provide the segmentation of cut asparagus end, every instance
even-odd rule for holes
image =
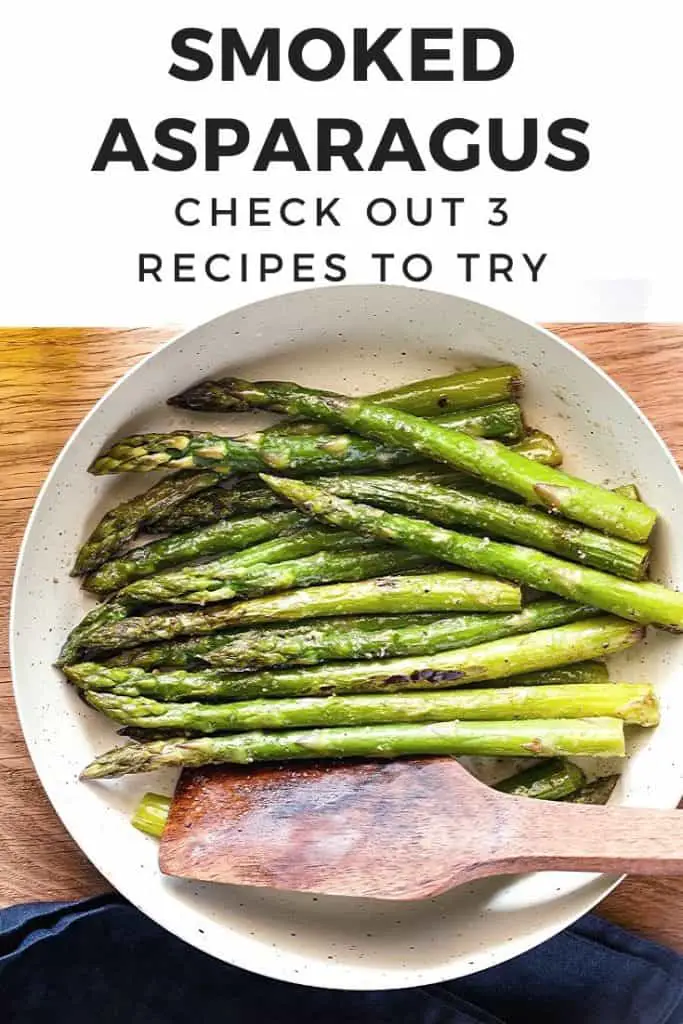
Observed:
[[[131,824],[140,831],[156,838],[161,838],[169,815],[171,804],[171,798],[157,793],[149,792],[142,797],[131,818]]]

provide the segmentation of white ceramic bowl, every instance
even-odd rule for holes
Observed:
[[[613,877],[553,872],[477,883],[428,901],[402,904],[318,897],[166,879],[158,873],[156,842],[131,828],[128,815],[145,789],[172,791],[173,775],[149,775],[108,783],[79,784],[76,774],[93,756],[116,742],[112,724],[84,707],[51,666],[64,637],[89,604],[68,571],[76,549],[108,507],[152,483],[152,477],[93,478],[84,471],[96,452],[115,436],[142,429],[165,429],[192,420],[190,414],[164,406],[167,396],[204,377],[227,372],[255,378],[284,378],[356,394],[484,362],[514,362],[522,368],[526,383],[524,406],[529,422],[556,435],[565,451],[567,468],[609,485],[635,480],[647,501],[660,511],[653,576],[673,585],[683,580],[683,535],[674,527],[683,501],[682,478],[667,448],[629,398],[594,365],[552,334],[501,313],[453,296],[396,287],[354,286],[295,292],[239,309],[185,334],[147,358],[111,389],[80,425],[55,464],[38,498],[21,550],[13,598],[11,651],[16,700],[28,747],[47,794],[76,842],[111,883],[150,917],[191,944],[230,963],[279,979],[341,989],[399,988],[443,981],[490,967],[545,940],[590,909],[616,883]],[[655,632],[647,642],[617,663],[620,678],[653,680],[662,699],[662,725],[633,738],[616,801],[662,808],[675,806],[681,794],[683,696],[678,667],[681,639]],[[219,417],[201,421],[220,429],[244,428],[244,419]]]

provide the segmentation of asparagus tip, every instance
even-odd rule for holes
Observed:
[[[214,400],[218,401],[221,408],[225,410],[230,409],[237,411],[249,411],[253,408],[242,399],[235,395],[226,394],[231,384],[237,384],[241,383],[238,378],[229,377],[223,379],[219,382],[213,381],[202,382],[168,398],[166,403],[170,406],[188,409],[196,411],[206,411],[207,405],[211,405]]]

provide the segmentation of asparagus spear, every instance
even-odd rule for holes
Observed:
[[[368,395],[367,399],[389,408],[400,409],[418,416],[433,417],[442,415],[448,411],[477,407],[516,399],[522,391],[522,380],[520,370],[515,365],[501,365],[474,369],[437,377],[431,377]],[[222,404],[225,396],[219,387],[214,394],[213,409],[217,411],[232,411],[233,406],[229,403],[224,410]],[[290,425],[295,428],[301,426],[298,421]],[[202,404],[196,407],[202,411],[206,406]],[[194,408],[188,404],[183,407]]]
[[[152,575],[165,568],[228,551],[237,551],[279,536],[283,532],[306,521],[300,513],[289,511],[281,511],[223,521],[135,548],[119,558],[104,564],[84,581],[85,587],[100,595],[115,590],[137,579]]]
[[[373,402],[393,408],[400,408],[420,416],[431,417],[442,415],[447,411],[487,405],[505,400],[517,399],[522,390],[522,379],[519,369],[511,364],[477,368],[470,371],[463,371],[439,377],[431,377],[369,395]],[[268,429],[286,432],[306,431],[316,427],[315,423],[289,420]]]
[[[656,519],[656,513],[646,505],[551,468],[532,463],[506,448],[471,437],[458,430],[444,431],[440,424],[364,401],[282,382],[246,382],[233,377],[220,381],[201,384],[170,400],[176,406],[213,409],[217,392],[222,393],[221,407],[237,410],[260,408],[306,416],[374,438],[389,445],[398,445],[427,457],[447,463],[515,493],[531,503],[541,505],[591,527],[637,542],[646,542]],[[141,443],[139,456],[131,454],[135,444],[124,445],[120,451],[115,448],[99,462],[101,471],[111,471],[121,460],[126,465],[148,460],[147,448]]]
[[[572,762],[559,758],[539,762],[497,783],[493,788],[511,795],[543,799],[557,800],[569,796],[579,790],[585,782],[585,776],[582,770]],[[147,796],[153,797],[154,793]]]
[[[98,631],[89,636],[91,650],[117,650],[159,640],[171,640],[177,637],[210,634],[222,629],[251,626],[261,623],[290,622],[304,619],[337,616],[341,610],[351,615],[394,614],[447,611],[457,609],[462,596],[462,574],[446,571],[420,575],[389,576],[336,585],[304,588],[281,594],[198,610],[173,610],[137,619],[137,628],[123,638]],[[387,567],[392,563],[386,553],[376,560],[385,567],[376,569],[376,573],[392,571]],[[406,569],[409,563],[401,563]]]
[[[156,770],[163,767],[195,767],[215,763],[249,764],[254,762],[325,758],[378,757],[392,759],[403,756],[439,755],[510,756],[540,756],[589,755],[599,757],[624,756],[623,722],[617,719],[592,719],[498,722],[445,722],[425,724],[402,724],[272,732],[256,732],[127,744],[100,755],[80,773],[83,779],[107,778]]]
[[[300,639],[313,641],[320,631],[326,636],[340,630],[348,631],[356,635],[379,632],[389,629],[401,629],[408,626],[422,628],[442,619],[442,614],[423,614],[347,616],[312,621],[299,625],[253,629],[241,629],[196,636],[186,640],[172,640],[166,643],[149,644],[127,649],[107,659],[106,664],[116,666],[130,665],[146,668],[168,667],[187,668],[205,668],[207,654],[218,648],[231,647],[234,640],[239,656],[233,669],[267,667],[271,662],[261,659],[278,658],[277,648],[296,649]],[[483,616],[470,616],[479,621]],[[253,649],[254,655],[253,662],[250,653]]]
[[[522,380],[520,370],[512,364],[478,368],[440,377],[432,377],[378,392],[368,397],[374,402],[387,407],[401,409],[419,416],[437,416],[451,410],[480,406],[518,397],[522,389]]]
[[[320,485],[335,495],[421,517],[445,526],[462,526],[550,552],[629,579],[640,580],[646,575],[650,553],[649,547],[613,537],[549,515],[544,512],[488,496],[423,482],[415,483],[392,477],[347,475],[320,479]]]
[[[230,488],[221,484],[188,498],[166,515],[151,524],[144,524],[147,532],[174,532],[212,523],[237,514],[267,510],[283,505],[282,499],[257,479],[247,478],[238,480]],[[427,481],[450,485],[484,486],[482,482],[453,469],[436,463],[415,463],[393,471],[398,475],[415,482]],[[532,460],[549,465],[559,465],[562,460],[562,454],[553,438],[539,431],[531,431],[523,440],[511,445],[511,449]]]
[[[588,783],[576,792],[565,798],[567,802],[573,802],[583,804],[603,805],[607,803],[620,777],[618,774],[614,774],[598,778]]]
[[[150,673],[135,667],[121,667],[84,663],[65,667],[66,676],[80,688],[111,692],[126,696],[147,696],[170,700],[238,698],[297,695],[330,696],[337,694],[447,688],[454,685],[504,678],[527,670],[550,669],[580,661],[598,654],[606,656],[628,648],[642,638],[643,629],[611,617],[600,617],[527,634],[512,636],[465,649],[394,659],[345,663],[242,674],[228,673],[217,669],[193,672],[181,671]]]
[[[362,579],[375,574],[375,560],[365,557],[378,553],[382,567],[386,559],[392,569],[421,567],[429,563],[425,559],[398,564],[391,562],[392,548],[367,550],[369,540],[350,533],[309,529],[259,545],[240,554],[134,582],[120,592],[121,598],[132,602],[200,604],[231,599],[237,596],[251,596],[277,590],[337,580]],[[477,575],[462,573],[462,610],[517,611],[521,605],[521,593],[515,585]],[[262,564],[277,561],[276,567]]]
[[[144,729],[164,729],[208,734],[263,729],[284,729],[329,726],[353,726],[407,722],[439,722],[457,720],[498,721],[609,717],[644,726],[655,726],[659,719],[657,702],[651,685],[606,683],[571,686],[515,687],[475,690],[289,698],[281,700],[261,699],[212,704],[200,703],[169,703],[142,697],[134,698],[105,692],[85,691],[85,699],[92,707],[118,722]]]
[[[154,603],[181,598],[185,602],[184,592],[196,591],[203,586],[210,590],[247,579],[247,590],[258,583],[259,574],[266,571],[266,566],[285,562],[293,569],[293,562],[319,553],[370,552],[379,550],[379,546],[369,538],[361,538],[356,534],[322,527],[295,512],[299,520],[290,520],[297,525],[270,539],[217,559],[164,572],[150,578],[140,578],[118,591],[118,599],[132,607],[141,602]],[[230,596],[226,590],[225,599]]]
[[[82,575],[93,571],[132,540],[145,525],[163,516],[190,496],[215,485],[220,475],[207,470],[201,473],[179,473],[162,480],[145,492],[130,499],[107,512],[79,551],[71,575]]]
[[[143,580],[120,592],[121,597],[132,604],[146,601],[151,604],[159,604],[163,601],[172,604],[202,604],[230,600],[238,596],[249,597],[297,587],[307,587],[317,583],[361,580],[382,572],[394,571],[399,572],[430,565],[429,560],[417,555],[407,559],[408,552],[400,552],[401,557],[396,559],[397,549],[379,548],[369,551],[349,544],[340,546],[341,550],[325,550],[306,556],[272,564],[265,563],[243,566],[234,566],[220,577],[183,577],[185,584],[172,573],[154,578],[154,583]],[[519,607],[520,601],[519,591],[500,591],[503,606],[509,608]],[[124,631],[121,635],[132,636],[138,632],[134,616],[122,622],[113,624]],[[146,627],[142,633],[143,640],[154,639],[154,616],[143,616]]]
[[[159,794],[148,792],[141,799],[131,819],[131,824],[140,831],[156,838],[161,838],[169,815],[172,801],[170,797]]]
[[[352,533],[322,528],[300,516],[301,528],[286,531],[283,535],[220,558],[163,572],[155,576],[134,581],[119,592],[120,599],[129,602],[131,606],[141,603],[161,604],[168,601],[202,603],[206,600],[230,599],[240,593],[258,592],[261,576],[270,581],[267,566],[287,563],[287,568],[297,572],[302,559],[326,552],[331,553],[329,558],[320,560],[322,569],[326,569],[330,561],[335,562],[334,556],[347,552],[373,551],[379,548],[375,543]],[[211,598],[200,596],[206,590],[222,595]],[[185,594],[198,594],[195,602]],[[307,563],[300,567],[304,574],[308,567]],[[240,589],[243,580],[246,590]]]
[[[293,665],[309,665],[330,661],[426,654],[465,647],[519,633],[525,633],[590,617],[595,614],[593,609],[560,601],[538,601],[516,613],[452,616],[430,622],[416,621],[395,623],[390,620],[374,631],[369,631],[365,623],[359,628],[343,619],[321,620],[301,627],[267,630],[251,630],[222,637],[222,646],[214,643],[201,654],[200,659],[215,667],[237,670],[255,670],[259,668]]]
[[[414,519],[336,497],[324,491],[297,480],[263,476],[264,480],[275,490],[311,515],[333,525],[392,543],[401,544],[410,549],[481,572],[486,572],[584,603],[641,623],[657,625],[677,631],[683,630],[683,594],[650,582],[634,582],[571,563],[533,549],[471,536],[435,526],[425,520]]]
[[[74,663],[80,659],[86,638],[91,629],[125,619],[129,611],[128,605],[124,602],[117,600],[110,600],[95,606],[70,633],[60,652],[55,664],[58,667]]]
[[[584,661],[552,669],[514,675],[509,681],[511,685],[522,685],[527,686],[553,683],[557,685],[570,685],[582,683],[603,683],[608,681],[609,677],[607,666],[603,662],[595,661]]]
[[[296,435],[265,431],[234,438],[202,432],[185,431],[166,434],[159,433],[128,436],[120,440],[93,462],[88,471],[97,475],[124,472],[144,472],[165,468],[188,469],[212,469],[224,474],[232,472],[253,473],[265,468],[316,473],[332,472],[342,469],[369,469],[407,464],[417,459],[413,451],[385,446],[352,434]],[[447,415],[434,420],[444,429],[457,428],[458,433],[463,432],[514,440],[522,437],[523,427],[519,407],[512,402]]]
[[[284,504],[281,498],[273,493],[268,494],[261,482],[256,478],[247,477],[228,482],[231,486],[224,486],[223,482],[213,488],[189,498],[180,504],[167,515],[145,529],[151,533],[173,533],[211,524],[235,515],[265,511],[277,508]]]
[[[220,591],[195,591],[182,594],[178,581],[173,579],[167,584],[164,576],[156,577],[160,582],[147,590],[150,600],[162,600],[165,591],[175,590],[175,597],[170,598],[171,603],[182,602],[202,603],[228,599],[237,594],[248,595],[289,589],[296,579],[303,587],[311,582],[339,579],[355,580],[389,571],[401,572],[429,565],[428,560],[391,549],[379,548],[372,543],[366,551],[354,535],[333,531],[317,534],[313,531],[301,531],[303,536],[287,536],[255,546],[231,557],[229,566],[223,565],[224,577],[220,584]],[[106,603],[90,612],[71,634],[57,664],[76,661],[93,631],[99,638],[98,626],[118,623],[126,636],[130,630],[139,632],[139,641],[161,638],[148,633],[157,623],[158,616],[132,617],[132,610],[144,600],[144,596],[131,593],[125,588],[117,593],[115,602]],[[185,577],[189,586],[206,582],[206,577]],[[317,547],[323,550],[298,558],[285,556],[304,555]],[[170,614],[162,611],[162,620]],[[124,618],[130,625],[123,626]],[[203,632],[199,623],[198,632]]]

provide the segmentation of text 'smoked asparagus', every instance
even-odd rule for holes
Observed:
[[[656,726],[660,710],[648,681],[610,682],[605,659],[640,642],[648,625],[683,632],[683,595],[648,579],[651,532],[657,517],[629,480],[611,490],[563,473],[559,441],[528,427],[519,404],[523,381],[516,366],[494,366],[436,377],[359,399],[282,382],[250,382],[234,378],[199,383],[168,402],[188,410],[188,430],[132,436],[116,440],[89,467],[94,474],[175,470],[144,492],[108,512],[78,552],[73,571],[100,600],[68,636],[57,662],[88,704],[120,725],[132,740],[100,755],[82,771],[85,778],[110,777],[174,766],[316,758],[460,755],[534,757],[538,762],[498,784],[502,791],[543,799],[605,803],[617,779],[601,775],[591,782],[569,758],[622,756],[626,729]],[[245,412],[255,408],[286,414],[266,431],[233,437],[196,431],[192,411]],[[169,798],[147,793],[133,822],[151,835],[162,834]]]

